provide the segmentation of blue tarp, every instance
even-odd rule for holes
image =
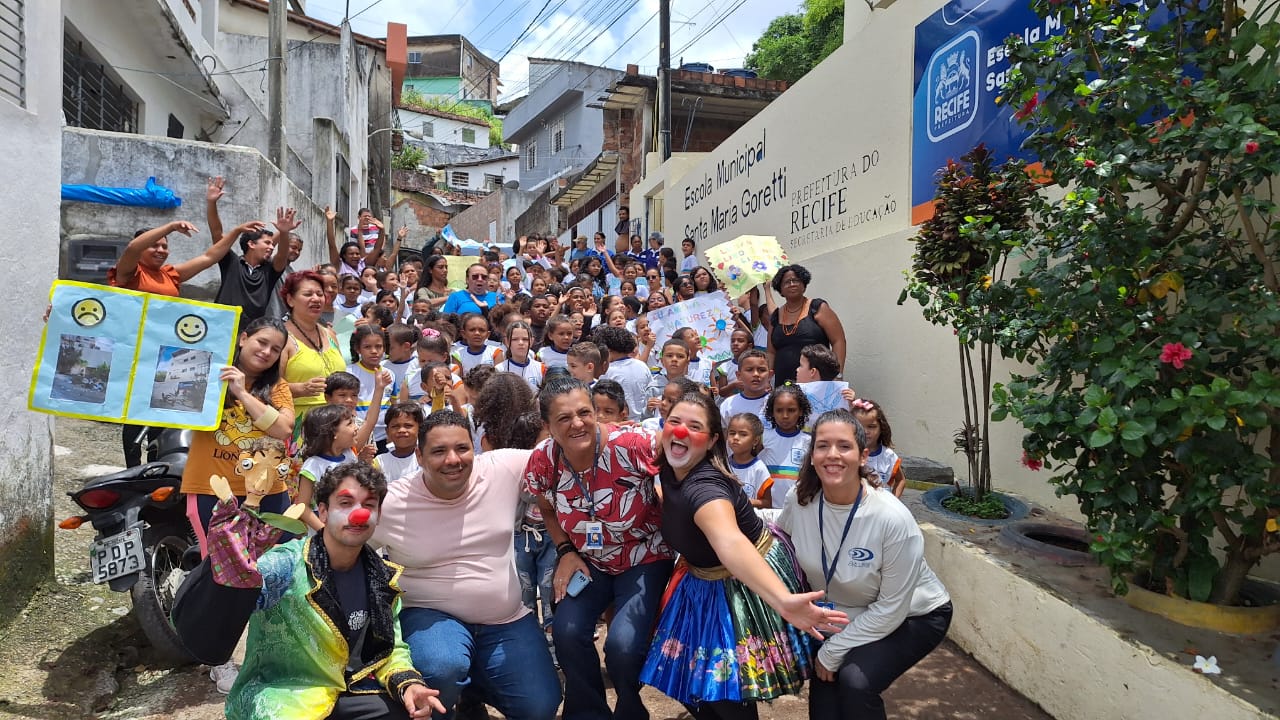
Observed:
[[[75,185],[63,184],[61,194],[63,200],[88,202],[117,205],[169,209],[178,208],[183,201],[170,190],[158,184],[154,177],[150,177],[144,189],[103,187],[83,184]]]

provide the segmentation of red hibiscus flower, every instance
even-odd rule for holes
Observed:
[[[1020,121],[1024,120],[1032,114],[1039,103],[1038,93],[1025,103],[1023,105],[1018,111],[1014,113],[1014,118]]]
[[[1182,369],[1186,361],[1192,357],[1192,350],[1186,347],[1181,343],[1168,343],[1163,346],[1160,357],[1160,361],[1167,364],[1171,364],[1176,369]]]
[[[1043,463],[1040,459],[1030,456],[1025,450],[1022,455],[1021,462],[1024,466],[1033,471],[1040,471],[1043,467]]]

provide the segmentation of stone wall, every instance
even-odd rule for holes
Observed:
[[[202,253],[214,240],[209,236],[205,208],[206,179],[219,174],[225,178],[225,195],[218,206],[225,231],[250,218],[273,222],[277,206],[296,207],[303,222],[297,232],[304,240],[304,252],[296,266],[305,267],[329,261],[322,208],[311,202],[307,194],[294,185],[256,150],[251,148],[70,128],[62,132],[62,181],[112,187],[142,187],[151,176],[183,200],[177,209],[163,210],[79,202],[62,202],[61,212],[59,277],[68,277],[68,246],[75,240],[105,239],[127,242],[136,230],[181,220],[194,224],[201,232],[190,238],[178,234],[170,235],[170,263],[179,263]],[[183,296],[210,300],[216,293],[220,278],[216,267],[208,269],[183,285]]]

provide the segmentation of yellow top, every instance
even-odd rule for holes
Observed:
[[[334,372],[345,371],[347,364],[333,337],[327,333],[328,339],[327,346],[323,352],[316,351],[309,344],[290,333],[297,347],[296,352],[291,356],[283,374],[285,380],[290,383],[304,383],[316,377],[327,377]],[[298,424],[311,409],[324,405],[325,401],[323,393],[312,396],[298,396],[293,399]]]

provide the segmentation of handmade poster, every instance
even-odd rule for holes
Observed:
[[[71,281],[55,281],[50,294],[51,313],[43,335],[27,403],[31,410],[96,420],[163,427],[214,429],[219,424],[225,388],[217,377],[233,356],[240,308]]]
[[[814,420],[823,413],[835,409],[851,410],[850,406],[842,396],[842,391],[850,387],[846,381],[815,381],[807,383],[798,383],[799,386],[809,399],[811,407],[810,420]]]
[[[709,248],[706,252],[707,260],[715,270],[718,278],[724,282],[730,298],[738,298],[757,285],[771,281],[776,271],[788,263],[788,259],[774,236],[743,235],[731,241]]]
[[[457,290],[466,289],[467,285],[466,278],[468,268],[475,263],[468,261],[461,257],[456,256],[449,259],[447,266],[447,286],[451,289]]]
[[[721,361],[731,358],[730,339],[735,323],[728,296],[722,291],[703,295],[648,312],[650,327],[656,335],[655,351],[660,351],[661,346],[671,337],[675,330],[688,326],[698,332],[701,349],[699,353],[700,360]]]

